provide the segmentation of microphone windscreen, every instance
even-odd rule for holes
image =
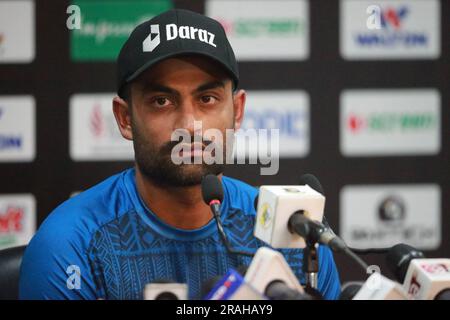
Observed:
[[[418,258],[425,258],[424,254],[420,251],[411,246],[401,243],[390,248],[386,256],[386,263],[391,272],[393,272],[398,282],[403,283],[411,260]]]
[[[323,195],[325,194],[322,186],[319,181],[314,175],[307,173],[308,174],[304,174],[300,177],[299,182],[300,185],[309,185],[311,188],[320,193]]]
[[[222,184],[218,177],[216,175],[212,174],[207,174],[209,175],[204,176],[201,183],[202,197],[206,204],[209,205],[212,200],[218,200],[222,203],[223,197],[223,191]]]
[[[349,283],[343,286],[343,288],[339,297],[339,300],[352,300],[356,295],[363,285],[362,283],[356,283],[352,282],[354,283]]]

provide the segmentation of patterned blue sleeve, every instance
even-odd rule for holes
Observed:
[[[319,248],[319,271],[318,280],[319,290],[323,296],[327,300],[334,300],[338,299],[341,291],[341,288],[339,274],[336,265],[334,261],[333,254],[330,248],[321,245]]]
[[[76,215],[76,212],[56,212],[45,221],[29,244],[24,255],[21,267],[19,290],[19,299],[53,299],[57,300],[66,299],[96,299],[95,284],[91,274],[86,245],[89,236],[77,224],[73,222],[70,216]]]

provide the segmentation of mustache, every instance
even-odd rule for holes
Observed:
[[[169,141],[163,144],[160,148],[160,152],[164,154],[171,154],[172,151],[175,146],[184,141],[180,136],[178,141]],[[200,136],[193,136],[195,135],[191,136],[190,142],[191,144],[195,142],[195,141],[199,141],[202,143],[203,149],[205,148],[209,145],[213,143],[213,141]]]

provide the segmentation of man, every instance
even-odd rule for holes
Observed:
[[[250,257],[228,252],[221,240],[209,208],[202,199],[200,184],[203,176],[212,172],[220,178],[224,189],[221,217],[226,234],[233,248],[253,252],[264,244],[253,236],[255,213],[253,205],[257,190],[249,185],[222,175],[223,164],[175,164],[171,153],[177,142],[171,142],[171,134],[178,129],[184,129],[193,137],[201,135],[204,139],[202,144],[194,143],[176,154],[184,159],[197,158],[207,151],[205,147],[212,142],[200,132],[195,131],[194,121],[201,121],[203,131],[213,128],[225,133],[226,129],[239,129],[242,122],[246,95],[244,91],[237,89],[238,77],[237,63],[224,31],[217,21],[186,10],[170,10],[138,26],[123,46],[118,58],[118,96],[113,99],[113,109],[120,132],[124,138],[133,141],[135,153],[135,167],[111,177],[81,194],[66,201],[50,214],[28,246],[22,264],[20,282],[20,297],[24,299],[142,299],[145,285],[161,279],[188,284],[190,298],[201,298],[201,285],[214,276],[225,274],[229,268],[250,264]],[[338,274],[330,250],[320,246],[319,291],[328,299],[336,299],[340,290]],[[301,270],[302,250],[281,250],[300,281],[305,280]]]

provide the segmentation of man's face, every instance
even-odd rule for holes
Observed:
[[[171,160],[171,153],[178,141],[171,141],[171,134],[178,129],[185,129],[191,135],[192,144],[186,148],[191,151],[178,154],[183,158],[202,156],[202,149],[209,143],[209,139],[202,134],[206,130],[212,128],[220,130],[224,138],[226,129],[239,128],[242,115],[243,104],[245,100],[244,93],[232,94],[232,82],[217,64],[206,58],[195,56],[166,59],[153,67],[137,79],[131,87],[131,128],[136,160],[137,165],[144,176],[159,185],[177,187],[196,185],[200,183],[203,176],[209,173],[218,174],[224,171],[224,164],[214,164],[210,165],[193,163],[177,165]],[[194,132],[194,121],[201,121],[202,127],[202,132]],[[203,145],[194,144],[194,136],[202,136]],[[222,140],[215,143],[222,144]]]

